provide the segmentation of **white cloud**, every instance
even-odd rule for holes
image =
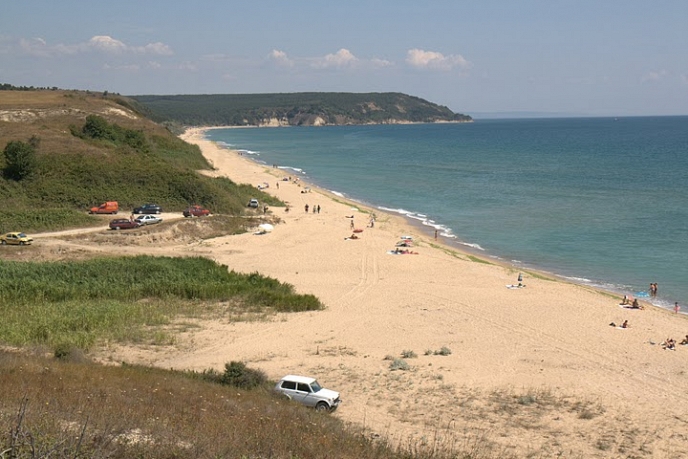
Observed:
[[[374,58],[370,60],[371,65],[376,68],[380,68],[393,66],[395,64],[392,62],[384,59]]]
[[[341,68],[354,66],[360,61],[348,50],[343,48],[333,54],[328,54],[322,58],[316,60],[312,65],[313,67],[320,68]]]
[[[41,38],[33,38],[29,39],[23,38],[19,40],[19,49],[22,53],[38,57],[53,57],[63,55],[71,55],[79,53],[94,52],[99,52],[105,54],[137,54],[160,55],[172,55],[173,52],[169,46],[161,42],[151,43],[141,46],[131,46],[121,41],[109,36],[104,35],[102,36],[94,36],[86,42],[71,44],[59,44],[51,45]]]
[[[667,72],[664,70],[660,70],[662,71],[653,71],[649,72],[645,75],[642,78],[642,82],[645,82],[658,81],[662,79],[666,76],[667,76]]]
[[[472,67],[472,64],[460,55],[451,55],[445,56],[441,53],[433,51],[427,51],[419,49],[412,49],[407,52],[406,62],[411,66],[418,68],[423,68],[439,70],[450,70],[456,67],[466,70]]]
[[[109,36],[93,36],[89,41],[87,46],[93,49],[108,53],[120,54],[126,51],[128,47],[124,43]]]
[[[289,58],[285,52],[278,50],[273,49],[268,55],[268,59],[278,64],[279,65],[291,67],[294,65],[294,62]]]
[[[33,56],[42,57],[49,56],[51,53],[46,41],[41,38],[33,38],[27,39],[23,38],[19,40],[19,48],[23,54],[28,54]]]
[[[144,46],[140,47],[136,47],[132,48],[135,52],[144,54],[165,55],[171,55],[174,53],[169,46],[164,44],[160,42],[150,43]]]

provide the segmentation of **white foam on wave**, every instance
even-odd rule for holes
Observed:
[[[382,206],[378,206],[377,208],[385,212],[396,213],[413,220],[420,221],[422,225],[430,227],[438,231],[438,234],[445,238],[457,239],[450,228],[441,224],[438,224],[434,219],[429,219],[427,215],[406,210],[402,208],[390,208]],[[465,245],[483,250],[481,247],[475,244],[465,244]]]
[[[591,280],[586,278],[571,276],[562,276],[563,278],[576,283],[582,283],[591,284],[594,282]]]
[[[254,156],[259,156],[261,152],[255,151],[244,149],[238,149],[237,151],[243,154]]]
[[[289,166],[278,166],[278,169],[285,170],[290,170],[300,174],[304,174],[305,176],[305,172],[303,169],[295,167]]]
[[[339,197],[344,198],[345,196],[345,194],[334,190],[329,190],[329,192]]]
[[[483,249],[479,244],[475,243],[459,242],[459,244],[475,249],[482,251],[484,251],[484,247]]]

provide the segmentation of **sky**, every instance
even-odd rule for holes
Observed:
[[[109,2],[94,0],[0,0],[0,82],[14,85],[104,91],[126,95],[163,94],[232,94],[290,92],[403,92],[475,117],[688,115],[688,0],[318,0],[189,1],[159,0],[120,0]]]

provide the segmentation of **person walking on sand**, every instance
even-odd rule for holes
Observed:
[[[354,229],[355,226],[353,218],[352,218],[350,222],[350,228],[353,229]]]
[[[307,204],[305,204],[305,212],[308,213],[309,207],[309,205]]]

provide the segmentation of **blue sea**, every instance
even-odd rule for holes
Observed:
[[[447,242],[514,265],[519,269],[533,268],[550,272],[572,281],[620,293],[645,293],[652,281],[658,283],[658,296],[647,299],[659,306],[671,309],[676,300],[688,312],[688,117],[635,117],[631,118],[598,118],[479,120],[474,123],[229,129],[208,130],[208,139],[228,148],[242,150],[257,161],[270,165],[274,164],[320,187],[386,211],[399,213],[426,227],[428,236],[438,229]]]

